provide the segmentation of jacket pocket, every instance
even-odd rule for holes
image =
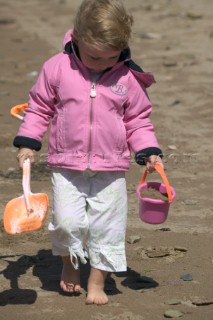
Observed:
[[[64,150],[63,143],[63,116],[59,114],[54,118],[56,119],[53,119],[51,131],[51,136],[52,148],[56,150],[56,152],[61,152]]]
[[[116,151],[123,152],[126,150],[127,146],[126,135],[126,130],[123,121],[120,117],[117,116],[116,118],[117,126],[118,130],[116,136],[117,136],[116,143]]]

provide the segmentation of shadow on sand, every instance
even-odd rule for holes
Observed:
[[[31,288],[23,289],[19,287],[19,279],[22,275],[26,274],[28,269],[32,268],[32,275],[40,279],[42,289],[46,291],[52,291],[57,292],[62,295],[74,295],[72,294],[63,292],[60,288],[59,284],[62,266],[61,258],[52,255],[51,250],[40,250],[37,255],[32,256],[22,255],[16,260],[13,259],[17,257],[16,255],[0,256],[0,258],[8,263],[7,267],[0,272],[10,283],[10,289],[4,291],[0,293],[0,306],[4,306],[10,304],[33,304],[37,298],[37,292]],[[121,285],[134,290],[143,289],[149,289],[158,286],[157,282],[150,278],[142,277],[136,272],[128,268],[127,272],[117,273],[114,274],[116,278],[122,278]],[[106,281],[105,290],[108,295],[114,295],[122,293],[116,286],[116,282],[112,274],[109,274]],[[89,262],[85,265],[81,265],[81,281],[82,287],[86,292],[87,288],[87,281],[90,271]]]

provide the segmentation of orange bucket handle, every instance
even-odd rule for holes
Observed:
[[[168,201],[171,202],[172,202],[172,193],[170,185],[164,170],[160,164],[156,164],[155,163],[154,168],[160,175],[165,185],[168,197]],[[141,179],[140,184],[144,183],[148,173],[149,172],[145,171]]]
[[[22,116],[17,113],[23,112],[28,105],[28,103],[22,103],[24,104],[20,104],[15,106],[11,108],[10,113],[12,116],[18,118],[19,120],[23,120],[23,116]]]

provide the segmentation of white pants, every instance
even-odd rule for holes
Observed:
[[[65,169],[54,169],[52,174],[53,194],[53,221],[49,224],[49,228],[52,238],[53,254],[64,256],[70,255],[71,261],[76,269],[78,268],[78,258],[83,263],[87,263],[86,258],[89,258],[91,266],[98,269],[113,272],[117,272],[126,271],[125,238],[127,215],[127,195],[126,188],[125,173],[120,171],[110,172],[76,171]]]

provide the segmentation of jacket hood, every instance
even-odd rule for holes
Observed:
[[[135,77],[139,83],[142,83],[145,87],[146,88],[150,87],[152,84],[156,82],[154,77],[152,73],[146,72],[144,72],[142,68],[134,62],[131,58],[131,52],[129,48],[127,48],[122,51],[118,62],[125,64],[129,69]],[[65,34],[63,41],[63,49],[65,53],[69,54],[73,52],[73,47],[74,45],[72,41],[72,37],[73,29],[69,29]]]
[[[72,37],[73,29],[69,29],[65,34],[63,41],[63,49],[65,49],[66,44],[72,40]]]
[[[132,60],[128,60],[130,61],[125,62],[125,65],[127,65],[129,69],[135,77],[139,83],[143,83],[143,84],[145,87],[146,88],[150,87],[153,83],[156,83],[155,79],[152,73],[142,71],[144,70]]]

